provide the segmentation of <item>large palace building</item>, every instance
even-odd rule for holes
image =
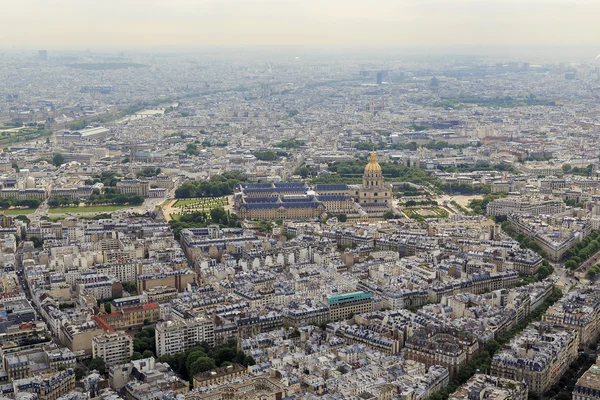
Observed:
[[[328,214],[345,214],[348,218],[365,220],[381,219],[386,211],[390,210],[392,199],[392,190],[391,185],[385,184],[381,167],[377,161],[375,153],[371,153],[370,159],[364,170],[362,185],[332,184],[317,184],[313,188],[302,182],[262,183],[241,185],[239,193],[235,195],[235,210],[241,218],[251,220],[273,220],[277,219],[292,220],[299,220],[316,219]]]

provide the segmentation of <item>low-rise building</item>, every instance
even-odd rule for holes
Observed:
[[[127,329],[135,327],[139,327],[147,324],[157,322],[160,318],[160,309],[158,303],[149,303],[130,307],[125,307],[119,311],[108,314],[102,315],[99,317],[113,329]]]
[[[193,377],[193,388],[208,387],[220,384],[236,377],[248,374],[247,368],[239,364],[234,364],[214,370],[203,372],[198,374]]]

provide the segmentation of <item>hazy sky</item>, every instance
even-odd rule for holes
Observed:
[[[0,0],[0,47],[63,49],[67,48],[176,46],[187,47],[214,45],[262,45],[343,46],[482,45],[593,45],[600,44],[600,0]]]

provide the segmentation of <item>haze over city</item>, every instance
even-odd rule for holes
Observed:
[[[222,0],[20,1],[0,6],[0,400],[600,400],[600,44],[600,1],[571,0]]]
[[[168,1],[125,0],[89,1],[65,0],[46,2],[24,0],[4,5],[0,29],[0,48],[51,48],[56,50],[111,49],[196,49],[206,47],[237,47],[249,46],[370,48],[399,47],[417,50],[420,45],[440,51],[460,49],[489,51],[496,46],[509,51],[510,47],[543,46],[546,54],[560,50],[568,51],[571,45],[578,49],[585,45],[594,53],[600,52],[590,47],[599,45],[600,29],[597,18],[600,13],[600,2],[592,0],[456,0],[380,0],[369,2],[358,0],[301,1],[297,0],[182,0]]]

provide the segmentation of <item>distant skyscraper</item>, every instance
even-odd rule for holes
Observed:
[[[39,50],[38,57],[39,57],[39,61],[48,61],[48,54],[47,50]]]
[[[378,71],[376,77],[378,86],[379,85],[381,85],[386,74],[385,71]]]

